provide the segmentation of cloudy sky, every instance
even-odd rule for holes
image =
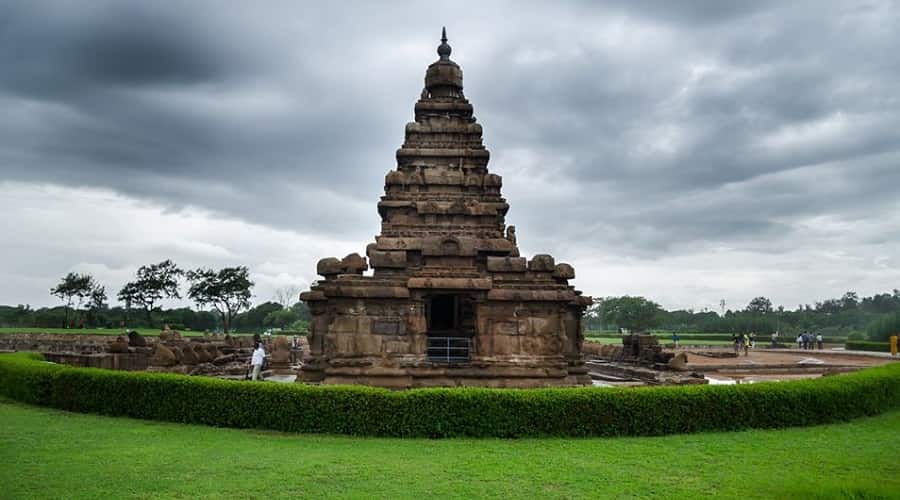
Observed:
[[[48,290],[68,271],[91,272],[114,294],[140,265],[171,258],[183,267],[249,265],[256,283],[255,302],[270,300],[280,287],[309,285],[318,258],[362,252],[380,228],[375,206],[419,94],[444,24],[492,157],[489,169],[504,176],[504,191],[524,254],[549,253],[576,266],[577,286],[593,296],[640,294],[671,308],[741,307],[758,294],[791,308],[854,290],[864,296],[900,287],[900,4],[896,1],[803,1],[423,2],[350,2],[14,1],[0,3],[0,252],[0,304],[54,305]]]

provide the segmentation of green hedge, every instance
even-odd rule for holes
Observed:
[[[0,394],[27,403],[81,412],[228,427],[272,429],[282,431],[382,436],[451,437],[596,436],[649,435],[819,424],[875,414],[900,406],[900,362],[855,373],[803,381],[727,386],[692,386],[680,387],[533,389],[438,388],[397,391],[358,386],[311,386],[299,384],[255,383],[157,373],[112,371],[55,365],[22,355],[0,355]]]
[[[882,352],[890,352],[890,346],[889,342],[858,341],[847,341],[844,348],[848,350]]]

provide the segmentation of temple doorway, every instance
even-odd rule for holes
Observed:
[[[460,300],[459,295],[443,294],[432,296],[429,301],[428,315],[428,324],[429,336],[433,333],[448,336],[457,336],[460,324],[459,317],[459,304]]]
[[[452,363],[468,361],[470,357],[472,332],[474,325],[474,312],[470,299],[460,294],[436,294],[428,297],[426,311],[428,331],[427,357],[432,361]]]

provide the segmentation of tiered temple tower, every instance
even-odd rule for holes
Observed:
[[[404,145],[396,152],[397,168],[388,173],[378,210],[382,219],[381,234],[366,249],[367,259],[354,253],[342,259],[326,258],[318,262],[317,271],[323,278],[301,295],[313,315],[309,336],[310,350],[299,381],[365,384],[400,388],[430,386],[474,385],[497,387],[529,387],[582,385],[591,383],[582,360],[582,312],[592,301],[567,283],[575,274],[570,264],[556,264],[550,255],[536,255],[530,260],[519,256],[514,227],[504,224],[509,206],[501,195],[501,176],[487,172],[489,153],[482,143],[482,129],[473,116],[473,107],[463,95],[462,69],[450,59],[451,50],[444,31],[438,51],[439,59],[427,68],[422,96],[415,105],[415,121],[407,124]],[[371,276],[362,275],[370,265],[374,270]]]

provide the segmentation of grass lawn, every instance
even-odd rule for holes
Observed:
[[[0,334],[33,333],[61,334],[84,335],[109,335],[113,336],[123,334],[124,329],[116,328],[105,329],[103,328],[68,329],[62,328],[39,328],[17,327],[7,327],[5,328],[0,328]],[[136,328],[128,330],[134,330],[144,336],[158,336],[161,330],[157,329]],[[179,331],[184,336],[203,336],[205,332]],[[240,333],[232,333],[232,335],[245,335]]]
[[[696,498],[700,497],[765,498],[896,498],[900,493],[900,450],[896,442],[896,430],[900,424],[900,411],[838,425],[768,431],[699,434],[648,438],[481,440],[465,439],[439,440],[336,437],[225,429],[75,414],[0,400],[0,481],[3,498],[287,498],[291,497],[420,498],[467,497],[520,498]]]

